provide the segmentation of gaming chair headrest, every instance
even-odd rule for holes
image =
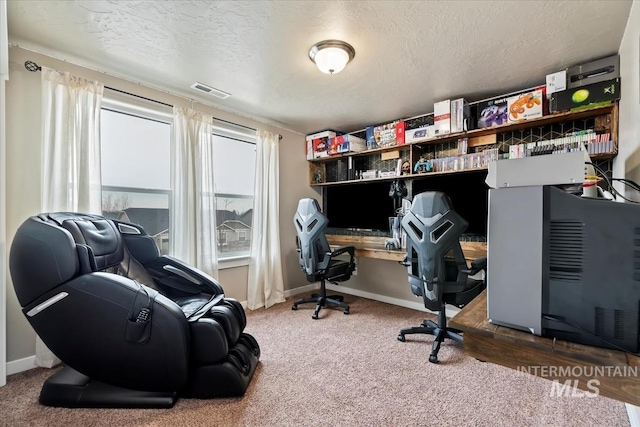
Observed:
[[[317,212],[320,212],[320,207],[316,199],[310,198],[304,198],[299,201],[297,209],[296,214],[300,215],[303,220],[305,220]]]
[[[452,209],[450,200],[446,194],[441,192],[423,192],[415,196],[411,206],[411,211],[417,216],[424,218],[431,218],[439,214],[443,215],[447,212]]]

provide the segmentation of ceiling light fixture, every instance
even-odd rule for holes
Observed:
[[[334,74],[342,71],[345,67],[355,56],[355,51],[353,47],[347,43],[339,40],[326,40],[317,43],[310,48],[309,53],[309,57],[316,65],[321,72],[328,74]]]

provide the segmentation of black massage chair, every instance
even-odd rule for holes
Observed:
[[[43,341],[66,365],[46,381],[40,395],[40,403],[49,406],[72,407],[172,407],[178,397],[208,398],[244,395],[259,360],[260,350],[255,338],[243,331],[247,322],[244,311],[239,301],[225,297],[219,283],[208,275],[174,258],[160,255],[154,240],[139,226],[107,219],[101,216],[72,213],[51,213],[30,217],[19,228],[12,243],[10,254],[10,270],[15,291],[25,316]]]

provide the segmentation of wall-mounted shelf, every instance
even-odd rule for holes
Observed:
[[[593,161],[605,161],[614,158],[617,154],[618,118],[618,104],[614,103],[606,105],[581,110],[552,114],[538,118],[486,128],[422,139],[407,144],[349,153],[310,160],[309,182],[311,186],[318,187],[337,185],[418,178],[471,171],[486,170],[486,167],[442,172],[412,173],[407,175],[364,179],[355,179],[349,180],[331,179],[331,173],[329,173],[329,182],[317,182],[313,173],[322,175],[324,181],[327,181],[327,172],[334,170],[339,161],[354,157],[354,162],[373,161],[376,166],[380,166],[382,153],[398,151],[400,159],[408,160],[413,167],[421,154],[430,147],[437,144],[446,144],[453,145],[461,138],[468,138],[468,148],[496,146],[496,137],[500,136],[501,140],[506,140],[520,131],[536,130],[551,126],[559,126],[567,131],[571,131],[575,123],[588,123],[600,132],[609,132],[613,143],[613,152],[590,154]],[[382,167],[371,167],[382,171],[394,169],[393,163],[397,160],[381,160],[388,163]],[[365,170],[369,168],[356,167],[357,170]],[[482,138],[490,135],[495,137]]]
[[[361,183],[384,181],[391,181],[397,179],[419,179],[431,177],[431,176],[446,175],[461,173],[483,171],[487,171],[486,166],[481,168],[473,168],[454,171],[419,173],[415,173],[407,175],[388,177],[383,177],[367,179],[348,180],[344,181],[330,182],[316,184],[311,185],[320,187],[327,186]]]

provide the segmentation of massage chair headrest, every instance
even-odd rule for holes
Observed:
[[[18,229],[12,243],[10,253],[10,269],[14,288],[20,304],[24,307],[51,290],[81,274],[102,270],[117,265],[123,260],[124,252],[122,239],[113,222],[96,215],[69,213],[51,213],[30,217]]]

